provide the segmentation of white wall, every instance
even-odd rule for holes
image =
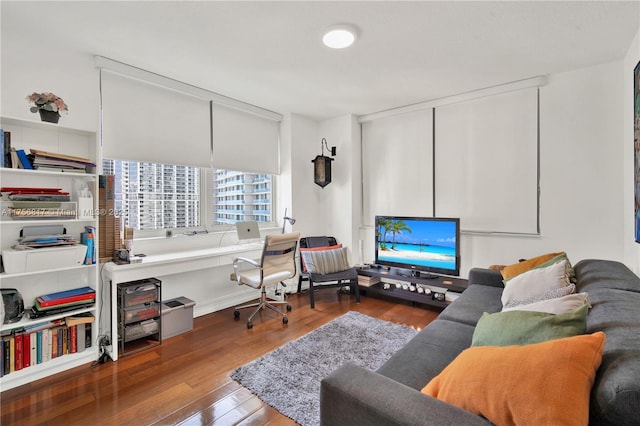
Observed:
[[[25,100],[26,96],[34,92],[52,92],[63,98],[69,109],[68,114],[63,113],[59,123],[62,126],[94,131],[98,131],[99,113],[99,72],[94,66],[93,57],[90,53],[66,50],[64,45],[35,31],[24,38],[2,32],[1,82],[0,90],[1,96],[1,115],[23,119],[39,121],[39,115],[29,112],[30,104]]]
[[[640,244],[636,243],[634,237],[634,177],[634,162],[633,158],[634,142],[633,125],[634,118],[633,109],[635,100],[633,95],[634,81],[633,70],[640,60],[640,30],[636,35],[625,58],[623,75],[624,105],[623,113],[624,119],[624,159],[622,163],[624,172],[624,201],[623,205],[624,221],[624,263],[628,265],[637,275],[640,271]]]
[[[625,143],[623,112],[623,62],[613,62],[596,66],[549,76],[549,83],[540,89],[540,183],[541,187],[540,204],[541,236],[518,236],[467,234],[461,235],[461,276],[466,276],[471,267],[485,267],[491,264],[506,264],[549,251],[566,251],[572,263],[590,257],[623,260],[623,241],[633,233],[625,234],[623,207],[624,187],[632,185],[625,181],[622,165],[626,154],[631,155],[630,147]],[[373,235],[370,231],[365,245],[368,253],[364,258],[371,259],[373,250]],[[507,199],[521,189],[513,185],[501,195]],[[411,193],[404,195],[407,203],[411,203]]]

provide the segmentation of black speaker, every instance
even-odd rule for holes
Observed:
[[[2,296],[1,316],[3,320],[2,324],[8,324],[17,322],[21,320],[24,314],[24,303],[21,295],[18,290],[9,288],[10,289],[0,289]]]

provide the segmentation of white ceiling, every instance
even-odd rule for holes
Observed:
[[[3,36],[48,37],[71,49],[103,56],[279,112],[293,112],[321,119],[352,113],[357,115],[371,113],[540,75],[561,72],[624,58],[639,27],[640,1],[491,1],[361,1],[349,2],[313,1],[285,2],[151,1],[19,2],[1,1]],[[320,39],[323,28],[339,23],[351,23],[359,29],[360,37],[354,46],[342,50],[332,50],[323,46]]]

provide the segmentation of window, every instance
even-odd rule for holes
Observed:
[[[115,209],[124,219],[125,226],[138,230],[149,230],[203,228],[205,223],[214,226],[233,224],[239,221],[256,221],[262,223],[272,222],[272,175],[215,169],[211,171],[211,187],[202,184],[201,176],[208,176],[209,170],[196,167],[142,162],[105,159],[103,163],[103,174],[115,174]],[[203,211],[202,207],[210,202],[212,207],[211,212]],[[208,187],[212,189],[211,194],[206,194]],[[203,217],[212,214],[211,218]]]
[[[272,176],[268,174],[252,173],[237,171],[214,169],[212,182],[213,194],[213,225],[231,224],[241,221],[253,221],[264,223],[272,221]]]

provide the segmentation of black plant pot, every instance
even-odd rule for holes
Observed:
[[[58,112],[56,111],[50,111],[42,109],[39,109],[40,117],[41,117],[41,121],[53,123],[58,123],[60,116]]]

